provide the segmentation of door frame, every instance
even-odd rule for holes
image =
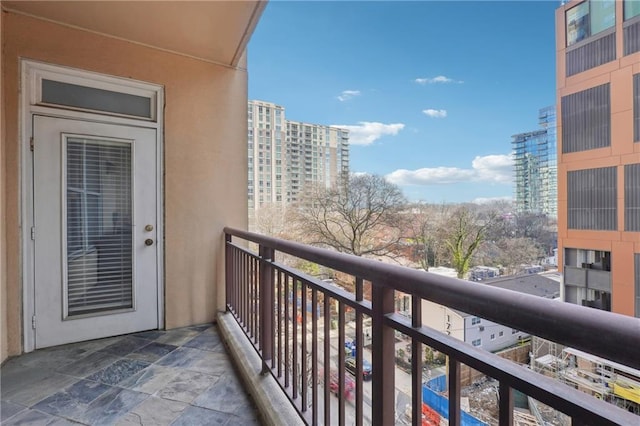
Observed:
[[[33,116],[40,115],[62,119],[150,128],[156,130],[156,192],[156,229],[157,281],[157,316],[159,328],[164,328],[164,237],[163,126],[164,88],[159,85],[25,59],[20,59],[21,90],[19,99],[20,163],[20,227],[22,282],[22,304],[23,352],[32,352],[35,348],[35,331],[32,325],[35,317],[35,265],[34,252],[35,244],[32,238],[32,228],[34,224],[34,204],[33,160],[31,148],[31,142],[33,135]],[[51,105],[41,102],[41,86],[43,78],[56,81],[133,95],[149,97],[151,101],[151,117],[147,119],[105,112],[99,112]]]

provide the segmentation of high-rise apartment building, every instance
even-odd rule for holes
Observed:
[[[634,316],[640,316],[640,1],[576,0],[562,6],[556,11],[558,136],[559,173],[558,178],[558,225],[559,267],[563,268],[563,297],[565,301]]]
[[[515,188],[515,200],[516,210],[521,213],[543,213],[552,218],[557,218],[557,166],[556,123],[556,110],[554,105],[539,110],[539,123],[542,129],[536,131],[517,134],[511,137],[514,156]]]
[[[286,120],[284,107],[268,102],[253,100],[248,102],[248,191],[249,223],[251,227],[254,222],[256,211],[265,206],[284,207],[297,201],[300,193],[307,186],[314,184],[321,184],[328,187],[336,183],[341,175],[349,172],[349,135],[348,130],[330,126]]]

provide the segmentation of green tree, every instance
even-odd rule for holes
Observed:
[[[483,217],[472,211],[467,206],[462,206],[454,211],[442,232],[444,241],[448,249],[452,266],[457,272],[458,278],[463,278],[470,268],[472,257],[483,241],[486,230],[493,220],[494,216],[490,214]]]

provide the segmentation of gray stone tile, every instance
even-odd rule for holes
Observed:
[[[230,370],[232,366],[227,354],[226,353],[205,351],[192,348],[181,347],[171,353],[157,362],[156,365],[168,366],[178,368],[182,368],[211,375],[219,376]]]
[[[185,347],[189,347],[204,350],[212,350],[222,344],[221,340],[215,328],[211,328],[205,331],[204,331],[183,345]]]
[[[87,408],[90,403],[112,388],[111,386],[86,380],[81,380],[69,387],[52,395],[36,404],[33,408],[49,414],[54,415],[71,418],[80,418]]]
[[[104,352],[98,351],[92,353],[81,359],[67,364],[62,367],[57,369],[57,372],[68,375],[80,378],[83,378],[104,368],[112,364],[120,358],[118,356]]]
[[[26,409],[26,407],[6,401],[0,401],[0,423],[3,423],[11,417]]]
[[[112,344],[102,349],[103,352],[107,352],[119,356],[124,356],[150,343],[149,340],[136,337],[127,336]]]
[[[149,330],[151,331],[147,331],[133,334],[132,336],[149,340],[155,340],[167,333],[166,332],[161,330]]]
[[[113,387],[91,403],[86,410],[78,420],[83,423],[99,426],[100,425],[112,425],[145,400],[148,396],[147,394],[119,388]]]
[[[150,365],[150,366],[134,375],[120,382],[118,386],[149,394],[153,394],[163,388],[177,376],[182,370],[154,365]]]
[[[177,348],[177,346],[154,342],[149,344],[140,348],[133,352],[127,355],[127,359],[128,358],[136,359],[152,363],[163,357],[171,352]]]
[[[242,416],[245,412],[249,417],[253,417],[251,401],[238,380],[230,375],[225,374],[215,383],[191,403],[192,405],[232,414],[236,414]]]
[[[216,377],[192,371],[185,370],[176,376],[163,388],[156,392],[155,396],[165,399],[190,403],[210,387],[217,382],[218,377]]]
[[[188,405],[181,402],[165,400],[152,396],[133,409],[116,424],[120,426],[135,425],[169,425],[179,416]]]
[[[6,370],[4,365],[2,368],[1,389],[2,399],[14,403],[29,407],[77,381],[77,378],[57,373],[50,370],[36,367],[30,368],[21,367],[20,369],[11,368]]]
[[[210,410],[203,408],[190,406],[184,410],[184,412],[170,425],[175,426],[211,425],[220,426],[226,424],[234,417],[228,414]]]
[[[107,367],[94,373],[87,377],[88,380],[98,381],[110,385],[115,385],[124,380],[136,374],[150,365],[148,362],[138,360],[120,359]]]
[[[213,324],[209,323],[204,323],[206,324],[201,324],[187,327],[187,328],[201,332],[210,329],[215,329],[215,327]]]
[[[75,350],[84,353],[84,357],[90,353],[100,350],[125,338],[127,336],[117,336],[115,337],[111,337],[93,340],[82,342],[74,343],[61,346],[54,348],[50,348],[46,350],[54,350],[57,348],[66,348]]]
[[[84,424],[91,425],[166,424],[191,425],[210,424],[247,425],[258,424],[254,406],[233,374],[232,365],[214,325],[206,324],[167,331],[153,330],[137,334],[66,345],[37,351],[8,360],[1,368],[0,391],[2,398],[0,409],[0,421],[3,425],[53,425]]]
[[[194,337],[199,334],[199,331],[187,328],[180,328],[166,331],[165,334],[155,339],[156,342],[160,343],[169,344],[177,346],[181,346],[190,340]]]
[[[259,420],[256,413],[250,417],[248,412],[246,416],[238,415],[231,416],[230,420],[228,421],[227,425],[231,426],[231,425],[254,426],[260,426],[263,424]]]
[[[16,425],[25,426],[27,425],[32,426],[58,426],[75,425],[79,424],[66,419],[65,419],[35,410],[29,409],[14,416],[7,421],[2,423],[5,426],[12,426]]]
[[[88,351],[83,348],[73,348],[65,346],[39,350],[24,354],[10,361],[14,363],[28,367],[36,367],[46,369],[56,368],[61,365],[80,359],[87,355]]]

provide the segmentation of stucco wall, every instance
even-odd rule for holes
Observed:
[[[5,216],[4,187],[5,183],[4,172],[4,147],[5,143],[4,114],[4,102],[0,102],[0,362],[6,359],[8,355],[7,314],[6,294],[7,290],[5,259]],[[3,59],[0,54],[0,99],[4,99],[3,82],[2,76],[3,66]],[[3,46],[3,13],[0,12],[0,46]],[[0,0],[0,8],[2,3]]]
[[[2,139],[6,157],[6,205],[7,277],[7,322],[9,355],[21,352],[21,280],[20,259],[18,94],[20,57],[159,84],[165,87],[164,140],[165,286],[166,328],[213,321],[216,310],[223,308],[224,295],[223,246],[222,228],[227,225],[246,229],[247,205],[246,115],[247,87],[246,59],[241,60],[241,68],[234,69],[163,51],[11,13],[4,13],[4,31],[5,49],[3,57],[6,111],[6,137]]]

